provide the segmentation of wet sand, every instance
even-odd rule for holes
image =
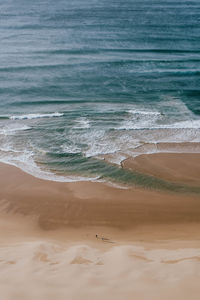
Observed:
[[[200,196],[196,194],[184,194],[153,191],[136,188],[120,189],[101,183],[80,182],[76,183],[61,183],[42,180],[35,178],[12,166],[0,164],[0,226],[1,230],[0,241],[0,293],[3,299],[51,299],[115,299],[198,299],[200,290],[199,286],[200,270]],[[191,165],[195,161],[191,157]]]
[[[122,162],[122,166],[129,169],[159,178],[176,183],[182,183],[190,185],[195,185],[200,186],[200,153],[157,153],[155,154],[143,154],[134,158],[128,158]]]
[[[135,148],[129,148],[124,152],[122,151],[104,155],[99,157],[111,163],[120,165],[121,161],[128,159],[128,160],[138,156],[141,156],[142,154],[146,155],[155,154],[156,157],[158,153],[159,155],[163,153],[174,155],[178,155],[179,153],[182,155],[186,154],[187,155],[192,154],[196,154],[195,153],[199,155],[200,151],[200,143],[198,142],[181,142],[183,143],[175,142],[164,142],[156,143],[150,142],[152,143],[145,143]],[[186,171],[187,173],[187,169],[183,169]]]

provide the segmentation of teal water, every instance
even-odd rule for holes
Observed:
[[[86,0],[31,1],[19,0],[9,0],[0,5],[0,161],[13,164],[38,177],[61,181],[92,180],[101,180],[171,189],[182,189],[182,187],[173,187],[167,183],[121,169],[120,162],[130,155],[134,156],[143,153],[153,153],[158,151],[157,143],[180,142],[200,142],[200,0],[165,1],[161,0],[112,0],[108,1]],[[200,149],[190,147],[190,152],[196,152]],[[103,157],[108,154],[108,161],[104,161]],[[175,147],[173,151],[182,151]]]

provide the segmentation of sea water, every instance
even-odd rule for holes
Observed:
[[[190,152],[196,152],[200,149],[193,146],[200,141],[200,0],[194,0],[90,0],[37,0],[33,1],[21,0],[8,0],[0,2],[0,161],[18,166],[27,172],[41,178],[62,181],[97,180],[148,185],[154,184],[154,179],[120,169],[120,162],[130,155],[139,155],[142,148],[142,153],[152,153],[157,151],[159,143],[175,143],[184,142],[191,143]],[[158,186],[161,182],[155,181]],[[181,152],[181,146],[177,151]]]

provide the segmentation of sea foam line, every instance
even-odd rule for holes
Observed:
[[[158,129],[156,130],[163,129],[200,129],[200,120],[191,120],[178,122],[171,124],[160,125],[158,124],[152,124],[151,120],[145,122],[141,122],[141,124],[133,124],[135,123],[131,120],[130,120],[126,122],[122,126],[114,128],[117,130],[145,130],[150,129],[148,130],[153,130]]]
[[[14,115],[9,117],[9,119],[14,120],[19,120],[30,119],[45,118],[60,117],[64,115],[64,113],[54,112],[56,113],[52,113],[38,114],[39,113],[34,114],[20,115]]]
[[[154,116],[158,115],[161,115],[161,113],[157,111],[150,111],[136,110],[131,109],[131,110],[128,111],[128,113],[132,114],[147,115],[156,115]]]
[[[0,135],[8,135],[13,134],[18,131],[24,131],[29,130],[32,128],[29,126],[24,125],[24,126],[11,127],[7,126],[9,127],[5,127],[1,129],[0,130]]]

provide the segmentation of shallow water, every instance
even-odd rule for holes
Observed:
[[[148,185],[152,185],[152,179],[141,179],[137,175],[110,165],[102,160],[102,155],[118,152],[117,164],[130,153],[130,150],[150,143],[154,144],[162,142],[200,142],[200,136],[200,22],[200,4],[199,0],[189,1],[155,1],[149,0],[135,1],[131,0],[105,1],[88,0],[64,1],[14,1],[10,0],[0,4],[0,37],[1,41],[0,54],[0,160],[14,164],[39,177],[63,181],[80,180],[84,178],[88,180],[97,179]],[[148,146],[145,153],[149,153]]]

